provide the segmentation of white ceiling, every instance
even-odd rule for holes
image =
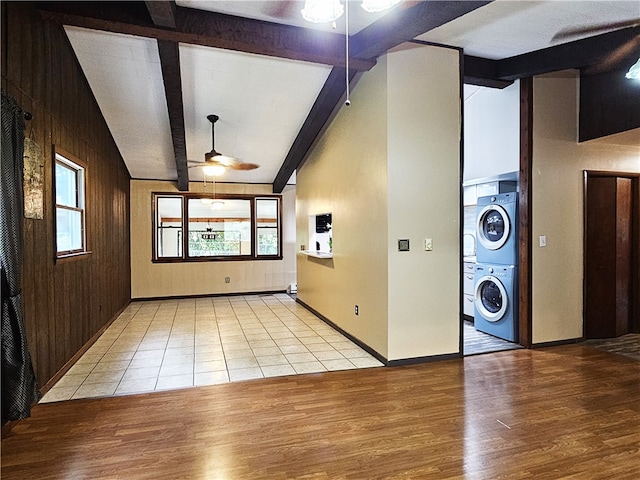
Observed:
[[[330,66],[193,45],[180,44],[180,57],[187,156],[189,160],[202,161],[204,153],[211,150],[211,124],[206,118],[210,113],[221,116],[215,127],[216,150],[244,161],[259,164],[260,168],[250,171],[229,171],[219,178],[218,182],[272,183],[330,71]],[[118,147],[133,179],[175,180],[177,176],[158,50],[156,40],[66,26],[65,30]],[[418,37],[422,40],[464,48],[464,53],[492,59],[501,59],[554,45],[553,35],[565,28],[591,26],[640,18],[640,1],[524,1],[498,0]],[[180,6],[314,28],[332,29],[330,25],[319,27],[306,23],[299,14],[300,2],[246,1],[180,1],[175,2]],[[363,13],[357,0],[350,3],[350,35],[382,16]],[[190,180],[200,181],[202,174],[199,168],[190,170]],[[337,31],[344,31],[344,17],[338,21]],[[287,18],[273,17],[284,13]]]
[[[553,40],[554,35],[566,29],[606,25],[614,22],[631,21],[640,17],[640,1],[607,0],[603,1],[579,0],[525,1],[497,0],[469,13],[418,37],[416,39],[464,48],[465,54],[492,59],[501,59],[538,50],[569,41],[573,41],[589,35],[576,35],[564,40]]]

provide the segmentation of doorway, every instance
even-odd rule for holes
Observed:
[[[635,174],[592,172],[586,171],[585,177],[584,268],[584,335],[586,339],[611,338],[634,332],[640,332],[640,310],[639,306],[640,290],[640,269],[639,265],[640,249],[639,233],[640,225],[639,175]]]

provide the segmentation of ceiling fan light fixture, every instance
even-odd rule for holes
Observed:
[[[640,57],[637,62],[629,68],[628,72],[625,74],[625,78],[630,79],[636,80],[640,80]]]
[[[220,200],[213,200],[211,204],[211,210],[221,210],[224,206],[224,201]]]
[[[225,173],[226,169],[223,165],[215,163],[211,165],[207,165],[203,166],[203,171],[206,176],[219,176]]]
[[[341,0],[306,0],[305,5],[301,12],[304,19],[312,23],[325,23],[332,22],[341,17],[344,12],[344,7],[340,1]]]
[[[362,0],[361,7],[366,11],[372,13],[380,12],[390,8],[399,3],[402,0]]]

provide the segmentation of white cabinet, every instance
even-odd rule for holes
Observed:
[[[474,283],[475,263],[471,262],[464,262],[462,274],[463,276],[463,314],[472,317],[474,316]]]
[[[469,186],[463,186],[463,205],[468,206],[477,205],[477,189],[476,185],[471,185]]]
[[[491,195],[495,195],[500,193],[513,192],[517,191],[517,181],[492,181],[491,182],[481,183],[476,185],[476,194],[478,198]]]

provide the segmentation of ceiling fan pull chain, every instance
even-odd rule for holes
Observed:
[[[345,36],[346,58],[346,63],[345,61],[346,69],[345,75],[346,85],[346,96],[345,105],[348,106],[351,104],[350,99],[349,73],[349,1],[347,0],[345,2]]]

